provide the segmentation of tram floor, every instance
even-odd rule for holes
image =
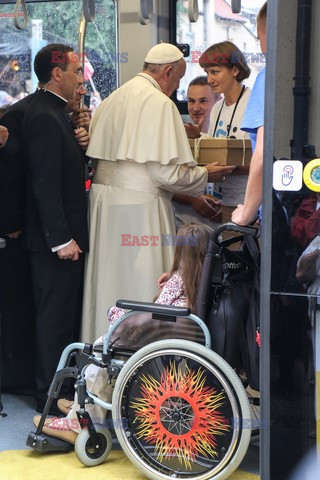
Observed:
[[[2,394],[3,412],[8,415],[0,419],[0,448],[1,480],[55,480],[59,479],[68,480],[80,480],[88,478],[88,467],[84,467],[77,459],[74,452],[52,454],[41,454],[30,449],[26,445],[26,439],[29,432],[34,428],[32,418],[36,413],[34,409],[34,401],[31,397]],[[113,448],[107,460],[104,464],[94,467],[94,474],[95,480],[134,480],[146,480],[145,476],[136,469],[121,450],[115,438]],[[258,445],[251,445],[239,469],[230,476],[230,480],[259,480],[259,449]],[[89,473],[93,475],[93,470],[91,468]]]

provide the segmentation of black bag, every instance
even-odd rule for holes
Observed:
[[[258,389],[259,381],[259,346],[256,340],[259,339],[259,267],[260,253],[257,241],[252,235],[244,235],[241,239],[241,247],[237,250],[229,250],[228,246],[235,242],[239,243],[239,237],[219,242],[215,238],[210,242],[207,255],[204,261],[200,283],[196,314],[206,322],[211,335],[212,350],[216,352],[238,371],[245,369],[250,384],[254,389]],[[235,227],[240,229],[249,227]]]
[[[246,324],[246,346],[245,344],[246,354],[244,367],[248,378],[249,384],[254,390],[259,390],[260,380],[260,305],[260,272],[256,271],[252,279],[251,292],[249,302],[249,309]]]

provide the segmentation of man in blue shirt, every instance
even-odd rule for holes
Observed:
[[[264,104],[265,82],[265,67],[258,75],[252,90],[243,119],[241,129],[249,132],[252,144],[252,149],[253,153],[245,197],[244,204],[237,207],[232,214],[232,221],[237,224],[242,225],[246,225],[252,223],[257,217],[257,213],[262,201],[263,152],[264,122]],[[262,53],[266,53],[267,13],[267,1],[260,10],[257,19],[257,32],[260,43]]]

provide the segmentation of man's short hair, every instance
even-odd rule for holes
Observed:
[[[259,25],[266,26],[267,16],[267,0],[261,8],[258,14],[257,19],[257,24]]]
[[[34,69],[38,79],[41,84],[45,84],[49,82],[51,78],[51,71],[56,67],[60,67],[64,72],[68,66],[68,61],[66,61],[66,54],[75,50],[72,47],[64,44],[48,44],[39,51],[36,56],[34,62]]]
[[[201,76],[198,76],[191,80],[188,86],[188,91],[191,86],[209,86],[213,96],[214,104],[222,98],[220,94],[214,93],[210,86],[208,82],[208,77],[205,75]]]
[[[207,49],[201,56],[199,60],[199,63],[202,68],[209,68],[215,65],[227,67],[227,68],[231,69],[235,66],[239,71],[236,80],[240,82],[249,77],[251,71],[246,61],[245,57],[239,49],[235,44],[229,41],[225,41],[218,43],[214,44]]]
[[[192,86],[194,86],[198,85],[203,86],[208,85],[209,87],[207,76],[203,75],[204,76],[198,76],[191,80],[188,86],[188,88]]]

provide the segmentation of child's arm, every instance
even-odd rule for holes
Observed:
[[[165,272],[158,278],[157,283],[158,288],[161,289],[164,287],[169,278],[170,273],[169,272]]]
[[[176,271],[165,284],[159,296],[156,301],[156,303],[165,305],[186,306],[187,304],[185,296],[184,286],[180,275]]]

